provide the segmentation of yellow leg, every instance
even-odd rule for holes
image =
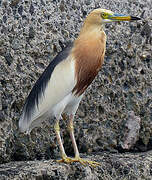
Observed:
[[[71,163],[71,158],[67,157],[67,156],[64,149],[62,141],[60,134],[59,120],[57,120],[54,127],[57,139],[59,146],[62,159],[61,160],[57,160],[57,162],[60,162]]]
[[[61,155],[62,157],[66,157],[66,155],[63,145],[61,138],[60,133],[59,120],[57,120],[54,126],[54,128],[56,135],[59,146]]]
[[[67,157],[66,153],[65,152],[61,138],[60,133],[59,121],[57,120],[54,127],[58,143],[59,143],[59,146],[62,159],[56,161],[60,163],[62,162],[66,163],[79,162],[83,165],[85,166],[88,165],[95,167],[100,165],[100,163],[93,161],[92,161],[85,159],[80,158],[78,149],[75,139],[74,135],[73,120],[73,115],[71,115],[69,121],[68,125],[68,129],[70,133],[70,135],[72,142],[75,154],[75,158],[73,158]]]
[[[85,165],[89,165],[95,167],[100,165],[100,163],[93,161],[92,161],[85,159],[80,158],[80,157],[77,145],[75,140],[74,133],[73,120],[74,116],[72,115],[70,115],[68,127],[70,134],[70,135],[72,142],[75,154],[75,158],[71,158],[71,162],[80,162],[81,164],[87,166]]]
[[[64,149],[62,141],[60,134],[59,120],[57,120],[54,126],[55,131],[57,139],[59,146],[62,159],[61,160],[57,160],[57,162],[60,162],[71,163],[71,158],[67,157],[67,156]]]

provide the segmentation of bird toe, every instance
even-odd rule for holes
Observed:
[[[58,163],[65,163],[69,164],[74,162],[78,162],[82,164],[84,166],[88,166],[86,165],[90,166],[94,167],[94,168],[101,165],[100,163],[93,161],[85,159],[79,157],[71,158],[66,156],[66,158],[64,155],[64,158],[63,156],[61,160],[57,160]]]

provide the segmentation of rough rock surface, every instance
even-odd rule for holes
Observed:
[[[151,29],[152,25],[152,5],[151,0],[106,0],[102,1],[78,0],[58,0],[54,1],[46,0],[4,0],[0,2],[0,163],[19,160],[48,159],[58,157],[58,149],[53,128],[53,120],[44,123],[42,127],[33,130],[30,136],[19,133],[17,125],[20,114],[25,100],[33,85],[45,68],[57,53],[63,49],[69,42],[74,40],[78,34],[84,18],[93,9],[99,7],[106,8],[118,13],[129,14],[136,16],[142,17],[143,21],[116,23],[106,25],[107,43],[106,55],[104,64],[99,74],[87,91],[79,107],[75,121],[75,131],[77,143],[81,153],[97,153],[104,150],[117,151],[121,152],[124,151],[121,145],[124,143],[124,133],[127,127],[125,125],[128,120],[130,111],[134,112],[135,116],[140,119],[140,124],[136,140],[128,151],[144,151],[152,149],[152,85],[152,33]],[[69,155],[73,154],[68,133],[64,130],[66,127],[66,122],[61,122],[62,133],[64,136],[64,144]]]
[[[152,152],[145,152],[147,153],[131,154],[119,154],[103,153],[100,155],[96,155],[88,156],[86,157],[92,160],[95,160],[101,163],[101,166],[94,168],[87,166],[85,167],[77,163],[71,165],[65,164],[59,164],[52,160],[34,161],[28,161],[12,162],[0,165],[0,179],[3,180],[13,180],[11,179],[20,180],[55,180],[53,179],[60,180],[69,180],[73,179],[80,180],[113,180],[111,179],[120,180],[152,180]]]
[[[129,149],[135,145],[135,144],[139,139],[139,131],[141,127],[140,125],[141,119],[139,117],[135,116],[134,112],[130,112],[128,117],[128,121],[126,121],[125,128],[126,126],[126,131],[124,133],[124,138],[122,142],[123,144],[121,145],[123,149]]]

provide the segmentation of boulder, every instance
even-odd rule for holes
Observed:
[[[152,80],[152,34],[151,30],[152,22],[150,19],[152,18],[152,4],[150,0],[133,0],[107,0],[103,1],[63,0],[62,1],[36,0],[29,1],[25,0],[15,0],[9,1],[5,0],[0,2],[0,163],[11,162],[0,166],[3,168],[3,176],[13,173],[12,177],[16,177],[15,172],[18,174],[26,174],[27,177],[33,176],[42,176],[40,173],[43,167],[48,168],[48,173],[54,172],[55,177],[60,174],[69,173],[71,177],[82,174],[87,176],[98,177],[98,169],[93,175],[93,171],[88,167],[82,169],[77,165],[58,165],[49,159],[55,159],[59,157],[59,152],[58,147],[53,129],[54,119],[49,119],[44,122],[42,126],[33,130],[30,135],[26,135],[19,132],[18,127],[18,122],[25,100],[34,84],[45,68],[56,55],[66,46],[77,37],[85,17],[92,10],[99,7],[109,9],[117,13],[129,14],[133,16],[137,16],[143,19],[137,22],[126,22],[107,24],[105,30],[107,37],[107,43],[105,61],[101,70],[96,78],[86,92],[77,112],[75,119],[75,133],[76,139],[80,152],[88,154],[91,153],[97,154],[104,151],[117,152],[122,153],[126,152],[144,152],[152,149]],[[102,167],[107,168],[104,172],[100,167],[99,174],[101,173],[101,177],[108,176],[108,170],[111,174],[132,173],[136,176],[142,172],[150,174],[150,170],[142,170],[137,172],[136,167],[142,164],[143,168],[147,161],[143,157],[145,156],[151,160],[149,154],[143,153],[143,155],[124,154],[103,156],[93,156],[93,160],[99,158],[102,163]],[[61,126],[65,149],[68,155],[73,156],[73,151],[70,139],[66,127],[66,121],[61,121]],[[127,167],[131,166],[128,161],[133,158],[136,162],[136,166],[132,165],[132,170],[122,169],[123,163],[128,163]],[[119,158],[119,165],[121,171],[116,172],[116,168],[112,169],[116,164],[115,158]],[[104,167],[104,160],[108,165]],[[31,162],[26,160],[38,160]],[[31,169],[28,173],[26,169]],[[115,165],[111,164],[112,160]],[[77,171],[81,170],[81,173]]]

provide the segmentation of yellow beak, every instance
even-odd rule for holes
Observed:
[[[111,21],[129,21],[136,20],[140,20],[140,18],[132,16],[128,16],[120,14],[114,14],[108,17]]]

